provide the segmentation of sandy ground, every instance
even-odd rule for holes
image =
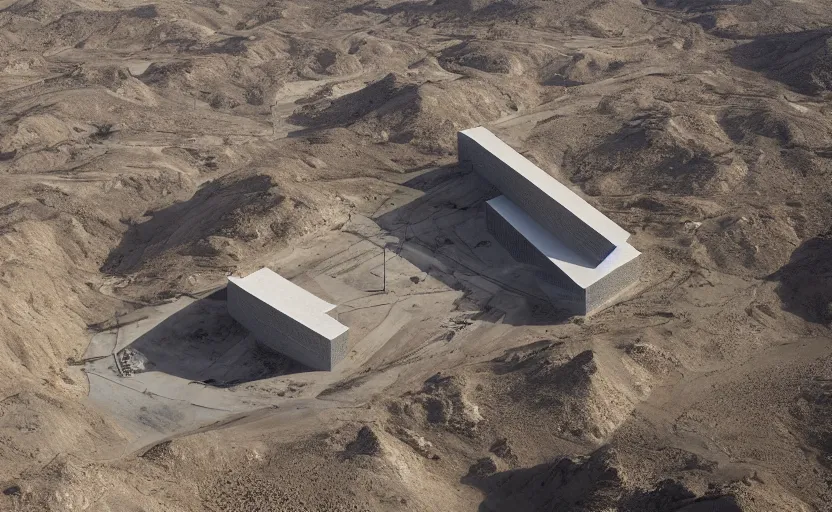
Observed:
[[[601,0],[281,1],[0,0],[0,503],[0,510],[183,511],[327,510],[832,511],[832,343],[832,195],[832,11],[826,1]],[[455,131],[483,124],[626,228],[645,259],[642,280],[621,302],[588,318],[570,317],[542,299],[529,270],[513,261],[485,231],[483,205],[496,191],[456,166]],[[334,372],[313,372],[260,346],[227,315],[222,287],[229,273],[245,274],[266,265],[337,306],[334,315],[351,329],[351,352]]]

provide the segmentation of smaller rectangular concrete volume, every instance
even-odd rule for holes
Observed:
[[[259,342],[311,368],[319,370],[330,370],[347,354],[348,328],[327,314],[336,306],[322,300],[267,268],[263,268],[243,278],[229,277],[227,291],[228,310],[232,317],[251,332]]]
[[[458,132],[458,152],[460,165],[471,165],[477,173],[483,177],[515,203],[522,206],[533,219],[551,233],[556,233],[571,247],[595,266],[601,262],[619,245],[626,242],[630,235],[611,220],[565,186],[529,161],[484,127],[478,127]]]

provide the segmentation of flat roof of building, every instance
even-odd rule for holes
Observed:
[[[522,236],[580,287],[587,288],[617,268],[639,256],[640,252],[626,242],[619,245],[597,267],[591,267],[592,263],[569,247],[541,226],[522,209],[504,195],[488,201],[488,205],[501,216]]]
[[[483,127],[477,127],[460,132],[512,168],[516,173],[530,182],[576,216],[581,221],[617,246],[624,244],[629,239],[630,234],[574,192],[520,154],[487,129]]]
[[[270,306],[316,332],[329,339],[334,339],[349,329],[326,313],[337,307],[325,301],[267,268],[263,268],[243,278],[229,276],[229,280],[243,290]]]

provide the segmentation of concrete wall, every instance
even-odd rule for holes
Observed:
[[[571,289],[562,287],[556,284],[552,284],[549,279],[549,276],[542,272],[537,275],[539,287],[548,298],[550,302],[558,308],[566,310],[577,315],[586,315],[586,297],[585,290],[580,288]]]
[[[587,289],[586,298],[586,310],[587,314],[597,311],[611,304],[626,290],[639,281],[640,265],[641,256],[636,258],[628,262],[617,268],[593,284]]]
[[[581,297],[581,301],[585,296],[585,290],[578,285],[561,270],[555,265],[551,263],[542,268],[536,276],[539,282],[543,282],[549,285],[556,286],[572,297]]]
[[[538,250],[509,223],[487,203],[485,204],[486,222],[486,226],[487,230],[497,241],[517,262],[540,267],[545,265],[549,261]]]
[[[577,216],[535,185],[513,170],[511,166],[493,154],[462,132],[458,132],[458,158],[462,166],[470,165],[477,173],[488,181],[516,204],[522,207],[533,219],[550,232],[557,235],[560,239],[595,265],[604,260],[615,248],[615,244],[586,224]]]
[[[558,306],[580,314],[584,314],[585,304],[585,290],[572,281],[569,277],[540,252],[508,222],[486,202],[486,225],[488,231],[507,252],[518,262],[534,266],[538,269],[536,277],[541,290]]]
[[[508,253],[519,263],[531,265],[537,268],[536,277],[540,288],[557,307],[565,309],[573,313],[583,315],[592,313],[610,304],[625,290],[637,282],[639,274],[639,257],[635,258],[612,271],[585,289],[577,284],[553,262],[543,254],[487,202],[485,208],[487,230]]]
[[[347,352],[348,332],[330,340],[286,315],[247,292],[233,282],[229,282],[227,289],[228,310],[231,316],[250,331],[260,343],[309,367],[318,370],[331,370],[334,365],[344,358]]]

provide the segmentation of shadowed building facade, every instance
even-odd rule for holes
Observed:
[[[249,330],[260,343],[311,368],[319,370],[330,370],[346,356],[348,348],[348,328],[327,314],[335,307],[289,281],[267,268],[263,268],[243,278],[229,277],[227,289],[228,313],[238,322]]]
[[[458,138],[460,165],[471,167],[504,194],[486,203],[486,222],[488,231],[518,262],[534,266],[540,288],[556,305],[579,314],[588,314],[612,303],[626,290],[638,281],[638,258],[640,253],[627,242],[629,234],[583,199],[515,151],[484,127],[459,132]]]

